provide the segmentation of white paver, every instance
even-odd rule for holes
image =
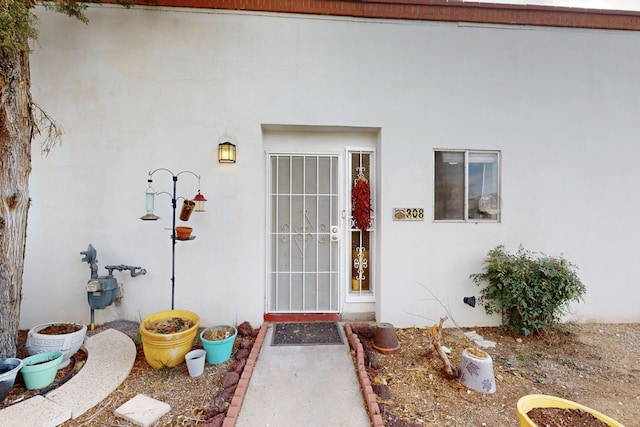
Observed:
[[[147,427],[153,424],[161,417],[170,411],[170,405],[142,394],[137,395],[115,410],[115,415],[125,419],[135,424],[143,427]]]

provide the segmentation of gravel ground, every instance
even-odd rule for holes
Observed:
[[[637,425],[640,415],[640,323],[625,324],[566,324],[566,330],[546,337],[521,337],[502,332],[497,328],[478,328],[474,330],[486,339],[497,343],[495,348],[484,349],[492,356],[496,380],[496,393],[485,394],[467,389],[459,380],[445,377],[443,361],[432,351],[427,330],[419,328],[396,329],[401,348],[397,354],[379,354],[379,368],[370,370],[371,382],[389,386],[390,395],[377,399],[384,411],[387,427],[414,425],[445,427],[450,426],[477,427],[492,426],[500,427],[519,425],[516,414],[516,402],[521,396],[537,393],[553,395],[577,402],[599,411],[628,426]],[[233,362],[229,361],[219,365],[206,365],[204,374],[196,378],[190,377],[184,364],[168,369],[153,369],[145,361],[138,335],[137,322],[112,322],[108,326],[122,331],[133,339],[139,350],[131,373],[119,388],[98,405],[77,419],[63,423],[64,427],[95,426],[132,426],[128,422],[113,415],[115,409],[141,392],[169,404],[172,410],[157,422],[154,427],[181,426],[203,426],[207,417],[207,409],[221,386],[222,378]],[[457,367],[462,350],[471,345],[459,328],[444,328],[442,344],[451,349],[450,360]],[[197,339],[193,348],[201,348]]]

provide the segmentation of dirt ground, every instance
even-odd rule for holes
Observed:
[[[383,408],[387,407],[387,426],[403,425],[398,419],[418,425],[433,426],[519,426],[516,411],[516,404],[519,398],[528,394],[547,394],[571,400],[601,412],[627,426],[637,425],[640,418],[640,324],[578,324],[565,326],[566,330],[546,337],[522,337],[502,332],[497,328],[472,328],[485,339],[496,342],[495,348],[484,349],[492,356],[496,381],[496,393],[485,394],[467,389],[458,379],[445,379],[443,362],[430,348],[430,339],[425,329],[400,329],[396,331],[401,347],[396,355],[379,355],[380,366],[372,381],[388,384],[392,397],[378,400]],[[451,349],[450,360],[457,367],[462,350],[470,345],[461,330],[445,328],[442,344]]]
[[[640,418],[640,324],[582,324],[566,326],[566,332],[554,334],[548,337],[520,337],[501,332],[496,328],[481,328],[473,329],[487,340],[496,341],[496,347],[484,349],[492,356],[496,381],[496,393],[484,394],[469,390],[458,380],[444,378],[442,361],[430,349],[430,339],[425,329],[410,328],[395,330],[401,346],[398,353],[390,355],[379,354],[379,369],[372,372],[373,381],[389,385],[391,397],[386,399],[379,398],[379,403],[385,411],[387,426],[416,425],[445,427],[450,426],[518,426],[515,405],[520,396],[536,393],[550,394],[577,402],[602,412],[628,427],[637,425]],[[100,404],[77,419],[64,423],[63,427],[98,426],[132,426],[127,421],[114,415],[115,409],[139,393],[145,394],[169,404],[172,410],[159,420],[155,427],[180,426],[200,426],[205,423],[206,411],[214,395],[220,390],[222,376],[227,373],[232,361],[219,365],[207,365],[202,377],[190,378],[184,364],[170,369],[152,369],[145,361],[141,346],[137,341],[138,353],[133,369],[123,384]],[[452,349],[450,357],[454,366],[458,366],[460,354],[469,344],[461,330],[445,328],[442,344]]]

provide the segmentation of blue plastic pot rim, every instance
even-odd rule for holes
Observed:
[[[26,368],[38,368],[42,366],[46,363],[60,361],[62,360],[63,354],[61,351],[53,351],[51,352],[38,353],[30,356],[22,360],[22,370],[30,370]]]
[[[2,363],[6,365],[11,365],[15,364],[16,366],[12,368],[12,370],[19,366],[21,366],[23,362],[22,359],[18,358],[7,358],[5,359],[0,359],[0,363]]]
[[[10,370],[0,374],[0,379],[11,376],[16,375],[19,370],[23,367],[23,362],[21,359],[17,358],[8,358],[6,359],[1,359],[3,364],[8,365],[15,365]]]
[[[204,343],[204,341],[212,343],[221,343],[226,342],[236,337],[238,332],[236,327],[232,325],[226,324],[219,324],[221,325],[217,325],[205,328],[200,334],[200,338]],[[216,340],[214,341],[205,339],[204,334],[208,331],[217,328],[233,328],[234,332],[233,334],[228,337],[221,340]]]

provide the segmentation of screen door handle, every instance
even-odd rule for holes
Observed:
[[[339,232],[340,230],[339,226],[333,225],[330,227],[331,235],[331,241],[338,241],[340,240],[340,236]]]

